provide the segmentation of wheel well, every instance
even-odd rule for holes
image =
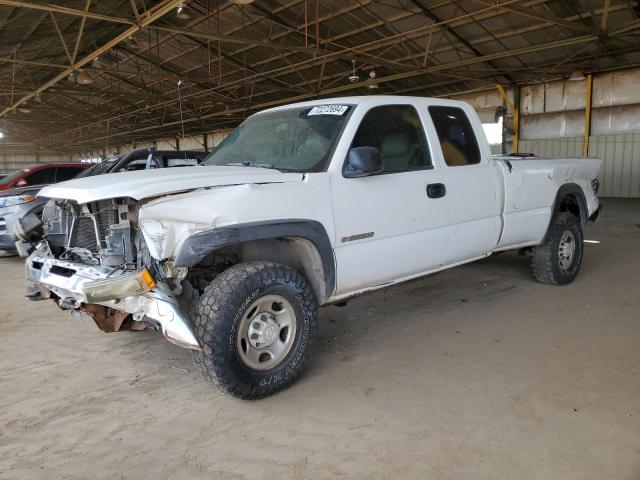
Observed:
[[[582,227],[586,226],[588,219],[588,209],[584,193],[581,187],[576,184],[570,183],[561,186],[557,193],[554,205],[553,214],[554,216],[560,212],[567,212],[571,213],[577,217],[581,223]]]
[[[579,202],[575,194],[567,194],[561,201],[559,205],[558,212],[569,212],[576,216],[580,221],[583,217],[583,212],[581,212],[581,207]]]
[[[299,237],[282,237],[247,241],[223,248],[212,253],[194,268],[211,268],[215,265],[219,265],[214,258],[226,258],[224,269],[238,263],[252,261],[269,261],[292,267],[305,276],[313,289],[319,304],[325,303],[329,295],[329,284],[320,252],[313,242],[305,238]]]

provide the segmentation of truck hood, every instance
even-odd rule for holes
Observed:
[[[200,166],[196,167],[179,167],[109,174],[72,180],[49,186],[41,190],[38,196],[60,199],[74,200],[81,204],[112,198],[129,197],[138,200],[200,188],[250,184],[301,182],[303,177],[302,173],[283,173],[275,170],[251,167],[213,166]]]

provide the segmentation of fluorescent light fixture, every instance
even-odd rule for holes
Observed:
[[[580,81],[585,80],[585,76],[583,72],[578,69],[575,69],[571,74],[569,78],[570,81]]]
[[[191,17],[186,5],[186,1],[177,6],[176,11],[176,17],[181,20],[189,20]]]
[[[86,85],[90,84],[94,82],[93,78],[86,72],[81,70],[78,74],[76,79],[77,83],[82,85]]]

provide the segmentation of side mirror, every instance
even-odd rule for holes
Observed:
[[[27,180],[23,179],[21,179],[15,183],[15,186],[18,187],[23,187],[28,185],[28,184]]]
[[[373,175],[381,172],[384,170],[383,163],[380,152],[377,148],[373,147],[364,146],[362,147],[356,147],[349,150],[347,162],[343,172],[344,177],[351,178],[363,177]]]

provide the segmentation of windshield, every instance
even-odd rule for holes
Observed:
[[[331,151],[352,108],[348,105],[318,105],[311,107],[294,108],[258,114],[250,117],[234,130],[204,161],[204,165],[240,165],[272,168],[284,171],[322,171],[325,167]]]
[[[107,160],[97,164],[83,171],[78,175],[74,178],[80,178],[93,176],[100,175],[104,173],[108,173],[111,168],[116,163],[118,159]]]

